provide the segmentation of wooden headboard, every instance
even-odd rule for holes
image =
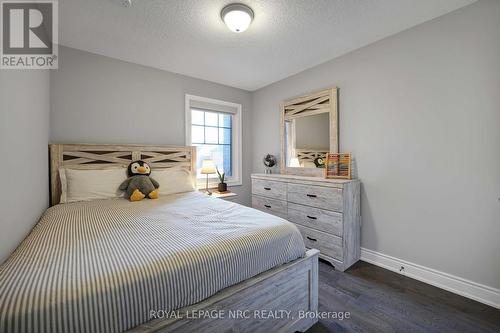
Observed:
[[[318,157],[322,157],[320,158],[326,159],[326,155],[329,151],[325,149],[321,150],[315,149],[295,149],[296,154],[298,159],[299,159],[299,162],[314,162],[314,160]]]
[[[50,158],[50,190],[51,206],[59,203],[61,192],[59,173],[59,169],[65,167],[76,169],[104,169],[112,167],[127,167],[131,161],[139,160],[143,160],[150,164],[153,169],[178,168],[183,168],[192,172],[194,178],[196,175],[196,147],[190,146],[150,145],[131,145],[125,144],[121,145],[107,144],[49,144]]]

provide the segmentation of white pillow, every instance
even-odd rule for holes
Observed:
[[[120,185],[127,177],[126,168],[119,168],[96,170],[84,170],[65,168],[60,168],[59,172],[61,183],[61,194],[60,203],[67,203],[81,201],[90,201],[100,199],[105,199],[121,197],[125,194],[118,189]]]
[[[162,169],[158,170],[152,170],[151,174],[151,178],[157,181],[160,185],[159,191],[160,195],[164,195],[194,191],[195,190],[194,177],[192,177],[192,173],[187,170],[183,169]]]

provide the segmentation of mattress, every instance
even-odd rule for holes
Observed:
[[[303,256],[306,251],[301,235],[293,224],[274,216],[233,203],[209,197],[196,191],[132,203],[124,199],[101,200],[58,205],[48,209],[28,236],[0,268],[0,332],[120,332],[125,331],[150,320],[150,311],[170,311],[199,302],[226,288],[272,268]]]

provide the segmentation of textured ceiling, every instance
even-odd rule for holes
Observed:
[[[216,0],[133,0],[132,6],[127,8],[121,6],[121,0],[60,0],[59,4],[60,20],[60,44],[128,61],[216,82],[252,91],[333,58],[474,2],[475,0],[263,0],[243,0],[254,10],[255,20],[245,33],[236,34],[228,30],[220,19],[220,11],[226,4],[240,1]]]

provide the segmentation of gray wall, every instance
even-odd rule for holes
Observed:
[[[47,146],[49,137],[49,70],[0,70],[0,147],[2,182],[2,189],[0,193],[0,264],[4,261],[33,227],[44,210],[48,205],[48,150]]]
[[[482,1],[303,72],[257,91],[253,96],[253,128],[255,132],[253,139],[254,160],[253,171],[264,171],[259,162],[264,153],[279,153],[279,102],[287,98],[334,85],[340,87],[340,150],[354,152],[363,184],[362,199],[362,246],[377,251],[494,287],[500,288],[500,240],[500,108],[500,1]]]
[[[242,152],[242,176],[243,186],[236,186],[230,189],[238,194],[238,202],[249,205],[250,201],[251,137],[251,94],[246,91],[206,81],[175,74],[65,47],[60,47],[59,70],[52,72],[50,80],[51,100],[51,141],[55,142],[172,144],[177,145],[185,145],[185,115],[184,106],[186,93],[195,95],[223,100],[242,104],[243,143]]]

